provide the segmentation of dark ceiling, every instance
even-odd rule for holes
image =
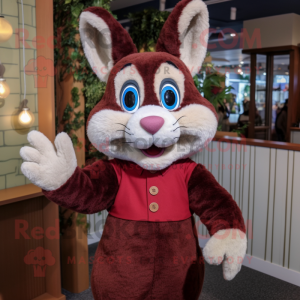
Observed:
[[[300,15],[300,0],[233,0],[231,1],[210,5],[208,5],[211,26],[216,27],[230,27],[238,24],[242,25],[242,21],[258,18],[271,16],[290,13],[295,13]],[[115,12],[118,16],[118,20],[126,19],[129,12],[139,11],[150,7],[159,8],[159,0],[154,0],[145,3],[121,9]],[[236,21],[230,21],[230,11],[231,7],[237,7],[237,17]],[[166,0],[166,8],[173,8],[179,1],[177,0]]]
[[[300,14],[300,0],[233,0],[226,2],[217,4],[209,5],[208,6],[209,11],[211,19],[222,22],[232,22],[230,19],[230,11],[231,7],[237,7],[237,21],[241,21],[270,16],[292,13]],[[167,7],[174,7],[178,1],[174,0],[167,0]]]

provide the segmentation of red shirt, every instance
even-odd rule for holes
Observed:
[[[211,235],[222,229],[237,228],[245,232],[245,228],[242,213],[230,194],[219,184],[211,173],[203,166],[188,159],[177,161],[164,170],[153,173],[143,169],[134,163],[118,160],[105,161],[101,160],[83,169],[77,168],[69,180],[55,191],[43,191],[47,198],[62,206],[81,213],[91,214],[107,209],[111,216],[136,222],[144,220],[150,222],[181,221],[190,217],[192,213],[196,213],[207,228]]]
[[[137,165],[125,161],[115,160],[110,161],[113,166],[118,178],[119,188],[115,201],[109,212],[112,216],[119,218],[128,220],[156,222],[177,221],[185,220],[191,216],[189,205],[188,188],[188,183],[191,175],[197,164],[188,158],[177,162],[164,170],[153,172],[143,169]]]

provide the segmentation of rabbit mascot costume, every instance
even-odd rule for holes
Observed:
[[[164,25],[156,46],[156,52],[139,53],[126,30],[104,9],[97,7],[88,8],[80,15],[80,34],[85,54],[92,68],[101,81],[107,82],[106,93],[92,111],[87,121],[87,135],[97,149],[113,159],[99,161],[82,169],[78,167],[71,140],[66,133],[61,133],[56,137],[55,146],[41,133],[34,131],[29,133],[28,140],[32,147],[23,147],[20,153],[24,161],[21,168],[23,173],[35,184],[41,188],[48,199],[62,206],[84,214],[93,214],[107,209],[109,213],[102,237],[99,243],[94,262],[91,281],[93,295],[96,300],[111,300],[128,299],[137,300],[198,299],[202,288],[204,276],[204,257],[209,264],[223,264],[223,275],[226,280],[232,280],[240,270],[246,251],[245,225],[240,209],[227,191],[219,185],[213,176],[203,165],[194,163],[189,157],[206,145],[215,135],[218,122],[214,107],[202,97],[194,85],[193,77],[199,70],[206,54],[209,23],[207,7],[201,0],[183,0],[178,3]],[[207,228],[211,236],[202,253],[199,244],[193,216],[195,212]]]

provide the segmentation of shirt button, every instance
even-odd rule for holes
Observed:
[[[150,204],[149,207],[150,211],[154,213],[158,211],[159,207],[157,203],[154,202]]]
[[[157,187],[155,186],[151,186],[153,187],[150,187],[149,191],[151,195],[155,196],[156,195],[157,195],[159,191]]]
[[[150,173],[154,174],[158,171],[153,170],[149,170]]]

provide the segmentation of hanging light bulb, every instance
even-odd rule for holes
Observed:
[[[0,18],[0,42],[5,42],[11,37],[13,33],[13,29],[10,23],[6,20],[5,20],[4,16],[1,15]]]
[[[26,83],[25,64],[25,45],[24,47],[25,41],[25,37],[23,34],[23,67],[24,73],[23,71],[24,77],[24,99],[21,103],[20,105],[20,109],[18,117],[18,123],[24,128],[30,128],[31,126],[34,122],[34,116],[33,114],[28,107],[28,101],[29,100],[25,99],[26,95]],[[22,8],[22,19],[23,31],[24,29],[24,15],[23,0],[21,0]]]
[[[10,89],[5,79],[4,78],[0,78],[0,99],[4,99],[8,97],[10,93]]]
[[[5,72],[5,68],[3,64],[1,62],[0,64],[0,99],[4,99],[8,97],[10,93],[10,89],[4,77],[3,77]]]
[[[21,126],[25,128],[30,128],[34,121],[34,116],[32,112],[30,110],[27,105],[29,100],[25,99],[21,102],[20,109],[20,111],[18,117],[18,121]]]

